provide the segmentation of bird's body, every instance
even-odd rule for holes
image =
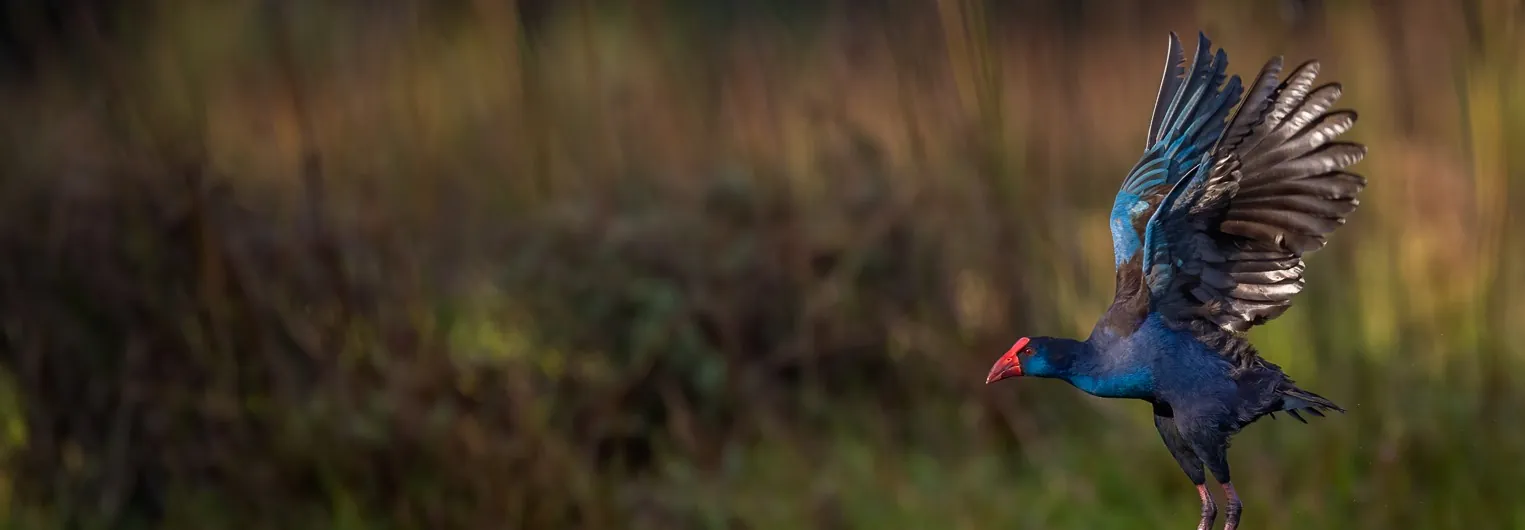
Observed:
[[[1222,430],[1237,431],[1262,416],[1286,411],[1296,415],[1299,409],[1337,408],[1317,396],[1297,388],[1278,367],[1248,350],[1238,360],[1225,355],[1225,347],[1249,348],[1243,338],[1209,329],[1176,329],[1161,316],[1152,314],[1131,333],[1099,347],[1093,342],[1048,338],[1031,338],[1028,343],[1042,347],[1046,355],[1023,363],[1023,375],[1061,379],[1081,390],[1099,397],[1140,399],[1168,409],[1189,408],[1195,403],[1211,402],[1221,410],[1212,412],[1212,418],[1203,418]]]
[[[1209,56],[1209,42],[1202,36],[1190,70],[1183,68],[1184,55],[1174,33],[1143,156],[1129,174],[1115,200],[1110,219],[1118,284],[1114,302],[1085,340],[1043,337],[1021,338],[993,367],[986,382],[1022,375],[1060,379],[1099,397],[1139,399],[1150,403],[1162,441],[1197,488],[1204,509],[1198,529],[1207,530],[1216,516],[1216,506],[1205,488],[1204,466],[1223,485],[1228,502],[1226,530],[1237,527],[1240,509],[1227,462],[1228,438],[1261,417],[1284,411],[1301,421],[1299,410],[1322,416],[1322,410],[1343,410],[1329,400],[1300,388],[1277,366],[1261,357],[1242,332],[1284,313],[1303,286],[1304,254],[1318,248],[1356,207],[1366,179],[1342,170],[1364,157],[1365,147],[1333,140],[1355,123],[1355,112],[1328,110],[1341,94],[1339,84],[1312,86],[1319,64],[1303,63],[1280,84],[1281,58],[1271,59],[1250,86],[1242,104],[1239,77],[1223,80],[1228,57],[1221,51]]]

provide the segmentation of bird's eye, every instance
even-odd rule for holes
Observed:
[[[1034,349],[1030,347],[1024,349],[1024,353],[1027,354],[1032,354],[1034,353]]]

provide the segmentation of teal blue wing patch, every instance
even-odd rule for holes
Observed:
[[[1227,56],[1221,49],[1210,55],[1211,42],[1201,33],[1191,69],[1183,68],[1184,56],[1178,36],[1171,33],[1166,65],[1153,113],[1145,152],[1129,173],[1115,198],[1109,221],[1113,240],[1115,264],[1118,268],[1138,256],[1145,247],[1144,227],[1166,192],[1194,170],[1200,159],[1218,140],[1223,133],[1228,113],[1238,101],[1242,88],[1237,75],[1224,84]]]

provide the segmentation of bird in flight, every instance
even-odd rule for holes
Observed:
[[[1160,438],[1197,490],[1202,505],[1198,530],[1210,530],[1219,510],[1206,486],[1205,467],[1221,485],[1226,502],[1224,530],[1235,530],[1242,514],[1227,458],[1230,437],[1263,416],[1284,412],[1305,423],[1300,411],[1323,417],[1323,411],[1345,411],[1330,400],[1301,388],[1276,365],[1260,356],[1244,332],[1284,313],[1305,284],[1303,255],[1324,246],[1327,238],[1355,210],[1366,179],[1344,170],[1364,158],[1365,146],[1335,140],[1358,119],[1352,110],[1331,110],[1343,90],[1337,82],[1314,86],[1319,64],[1315,60],[1300,64],[1282,81],[1283,58],[1271,58],[1247,87],[1235,76],[1224,82],[1228,56],[1199,33],[1196,53],[1188,68],[1178,36],[1171,32],[1165,67],[1142,156],[1123,181],[1109,216],[1117,277],[1114,301],[1085,340],[1038,336],[1021,338],[991,367],[986,384],[1017,376],[1056,378],[1099,397],[1141,399],[1151,404]]]

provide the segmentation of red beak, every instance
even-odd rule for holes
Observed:
[[[1028,338],[1022,338],[993,365],[987,377],[986,383],[988,384],[1011,377],[1022,376],[1022,369],[1017,355],[1028,342]]]

